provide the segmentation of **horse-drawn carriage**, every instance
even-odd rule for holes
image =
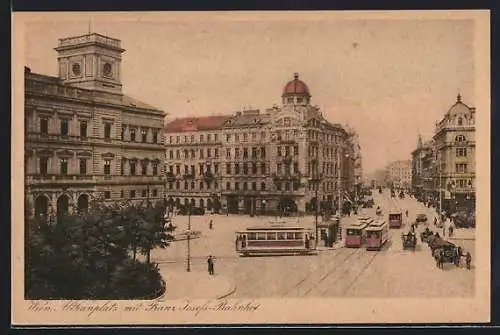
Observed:
[[[402,237],[403,249],[410,249],[415,250],[417,242],[417,240],[416,235],[410,232],[406,234],[402,234]]]
[[[429,247],[431,248],[432,254],[438,266],[442,265],[444,263],[452,263],[459,267],[460,260],[460,256],[456,245],[439,237],[435,237],[435,238],[428,242]]]
[[[427,243],[429,239],[434,238],[434,234],[431,230],[427,229],[421,233],[420,236],[421,242],[423,242]]]

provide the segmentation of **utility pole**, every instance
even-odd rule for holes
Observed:
[[[189,202],[188,207],[188,222],[187,241],[187,272],[190,272],[191,270],[190,249],[190,245],[191,227],[191,220],[190,222],[191,214],[191,202]]]
[[[315,176],[314,180],[315,190],[315,197],[316,201],[315,202],[315,237],[316,245],[318,245],[318,220],[319,210],[318,195],[319,183],[318,168],[317,163],[316,161],[315,170]]]
[[[442,180],[441,161],[441,157],[439,152],[438,159],[438,166],[439,184],[439,211],[438,216],[441,221],[442,205]]]
[[[339,225],[342,214],[342,201],[341,182],[342,184],[341,175],[341,162],[340,157],[341,159],[340,150],[341,149],[337,150],[337,156],[338,166],[337,171],[338,177],[337,175],[338,181],[338,193],[339,221]]]

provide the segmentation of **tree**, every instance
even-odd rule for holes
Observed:
[[[26,298],[31,299],[122,299],[140,298],[162,289],[162,281],[157,267],[149,263],[151,250],[156,246],[165,247],[170,236],[161,224],[161,207],[154,209],[142,209],[137,206],[126,205],[107,207],[94,205],[91,214],[65,216],[58,219],[57,223],[47,218],[35,218],[27,220],[26,248]],[[137,261],[135,257],[135,250],[148,253],[148,265]],[[133,258],[129,257],[132,249]]]

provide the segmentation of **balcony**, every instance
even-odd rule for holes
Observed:
[[[33,174],[31,175],[27,175],[25,179],[27,185],[39,185],[62,184],[91,184],[95,183],[94,175],[71,175],[49,174],[44,175],[40,174]]]

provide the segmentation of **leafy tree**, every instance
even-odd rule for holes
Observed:
[[[57,223],[47,218],[40,217],[27,220],[26,231],[26,295],[28,299],[102,299],[139,298],[157,291],[162,288],[162,281],[157,267],[149,263],[151,250],[156,247],[167,247],[170,236],[163,226],[161,213],[164,209],[160,206],[146,209],[128,204],[122,204],[113,207],[95,206],[90,214],[72,215],[58,218]],[[137,261],[135,257],[136,249],[148,254],[148,265]],[[129,257],[132,249],[133,258]]]

